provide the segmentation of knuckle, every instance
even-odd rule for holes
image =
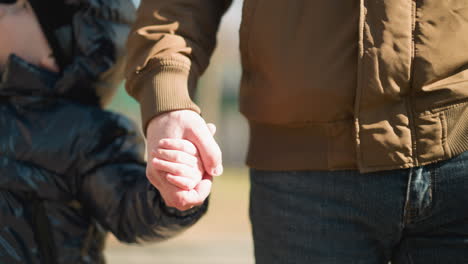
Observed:
[[[190,183],[186,182],[185,182],[183,183],[182,184],[183,188],[187,190],[191,189]]]
[[[184,151],[185,149],[185,147],[184,142],[183,142],[179,140],[173,144],[172,148],[176,150]]]
[[[190,168],[188,171],[187,176],[189,176],[192,181],[195,179],[197,179],[201,174],[202,173],[198,170],[194,168]]]
[[[192,156],[191,155],[188,159],[188,162],[191,166],[196,167],[198,166],[199,162],[199,161],[196,157]]]
[[[170,142],[166,139],[162,139],[158,142],[158,146],[160,147],[164,147],[168,145],[169,143]]]
[[[193,145],[189,146],[191,147],[186,148],[186,151],[185,152],[191,155],[196,156],[198,155],[198,151],[197,147],[196,147]]]
[[[179,188],[186,189],[187,189],[188,185],[190,184],[189,182],[185,180],[180,180],[180,178],[178,182],[177,180],[176,182]]]
[[[165,151],[162,149],[157,149],[156,151],[156,155],[160,157],[162,157],[164,155]]]
[[[193,167],[189,167],[187,170],[187,175],[190,176],[191,180],[192,179],[196,178],[195,179],[199,177],[201,173],[200,170],[197,169]]]
[[[183,155],[179,153],[174,153],[172,158],[173,158],[174,161],[178,163],[183,163],[184,161]]]
[[[174,169],[174,173],[179,176],[185,175],[185,170],[183,168],[179,167],[178,167]]]
[[[195,181],[191,180],[186,183],[187,187],[189,190],[194,188],[196,185]]]

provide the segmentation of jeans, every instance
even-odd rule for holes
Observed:
[[[256,264],[293,263],[385,264],[389,263],[396,264],[468,264],[468,151],[454,158],[434,164],[415,168],[362,174],[356,171],[271,171],[251,170],[251,187],[250,216],[252,224]]]

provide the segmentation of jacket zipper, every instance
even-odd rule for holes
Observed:
[[[366,17],[365,0],[360,0],[359,28],[358,59],[358,67],[357,86],[354,103],[354,119],[355,139],[356,157],[358,168],[362,168],[366,166],[363,162],[362,152],[361,148],[360,129],[360,108],[362,88],[363,84],[364,72],[364,63],[363,59],[364,55],[364,45],[365,23]]]
[[[416,19],[416,10],[417,6],[416,4],[416,0],[413,0],[411,6],[411,43],[410,72],[410,85],[412,85],[414,73],[414,67],[415,49],[415,39]]]
[[[416,0],[412,0],[411,5],[411,45],[410,62],[409,89],[408,96],[406,102],[406,108],[408,113],[410,133],[411,133],[411,143],[412,155],[411,159],[414,166],[418,166],[418,157],[417,152],[416,137],[414,123],[414,118],[415,114],[413,113],[412,92],[413,88],[414,72],[414,62],[416,50],[415,40],[416,20],[417,5]]]

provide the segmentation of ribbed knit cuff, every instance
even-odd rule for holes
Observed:
[[[200,114],[200,108],[190,99],[189,90],[194,88],[189,86],[189,67],[176,63],[167,63],[156,62],[155,65],[151,65],[150,68],[141,73],[136,75],[134,80],[129,84],[136,93],[135,96],[140,103],[143,131],[146,135],[146,129],[150,120],[161,113],[177,110],[192,110]]]

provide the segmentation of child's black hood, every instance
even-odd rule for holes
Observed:
[[[79,103],[91,105],[98,105],[99,101],[95,90],[88,86],[83,86],[79,88],[71,84],[67,78],[73,75],[69,74],[63,76],[59,74],[29,63],[12,53],[8,59],[1,75],[0,84],[0,97],[21,96],[39,96],[51,98],[60,98],[65,99]]]
[[[29,95],[36,94],[45,94],[52,93],[56,83],[59,78],[59,74],[52,72],[29,63],[17,56],[13,54],[9,56],[3,72],[1,72],[0,87],[0,95],[13,94],[17,95],[25,93]]]
[[[45,6],[44,1],[36,0],[28,0],[35,13],[38,18],[39,22],[48,41],[53,50],[53,54],[61,70],[67,65],[71,63],[72,59],[69,49],[70,48],[63,44],[73,44],[71,43],[64,43],[58,35],[58,33],[62,27],[71,24],[74,14],[78,8],[78,6],[70,5],[66,4],[67,1],[57,0],[48,0]]]
[[[132,24],[135,18],[135,7],[131,0],[51,0],[47,1],[33,0],[27,0],[31,5],[51,47],[56,61],[60,69],[60,78],[57,83],[56,88],[63,94],[67,94],[72,98],[82,98],[84,94],[92,95],[89,101],[94,104],[96,100],[102,106],[109,102],[118,86],[122,83],[124,76],[123,70],[125,65],[126,53],[125,43]]]

